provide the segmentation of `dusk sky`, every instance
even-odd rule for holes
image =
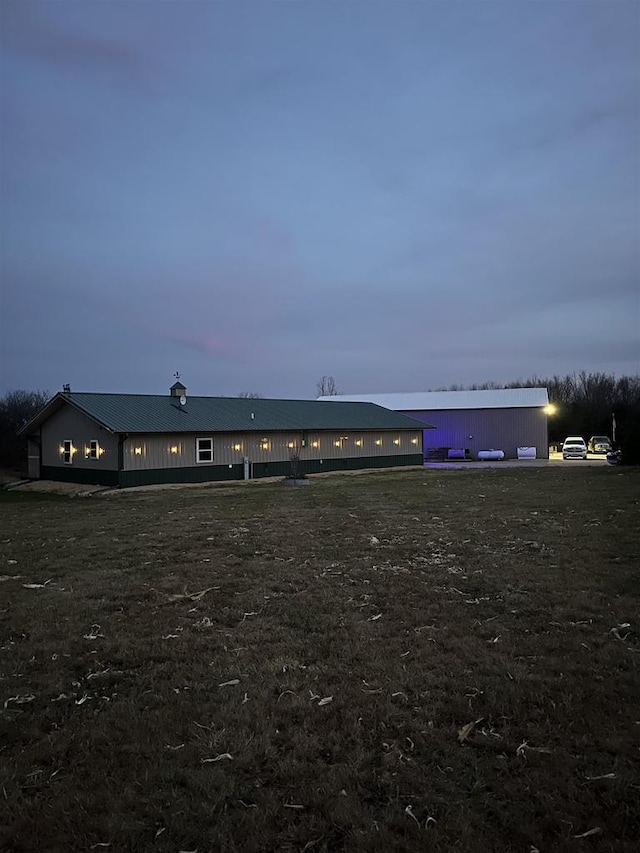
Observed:
[[[319,377],[332,374],[341,393],[385,393],[585,371],[640,374],[640,4],[637,0],[466,2],[363,0],[356,2],[204,2],[86,2],[1,2],[1,216],[0,393],[16,388],[60,390],[166,393],[176,370],[192,395],[234,395],[245,390],[272,397],[313,397]]]

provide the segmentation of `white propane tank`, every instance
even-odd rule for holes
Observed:
[[[504,452],[501,450],[492,450],[482,450],[478,452],[477,456],[479,460],[484,461],[495,461],[504,459]]]

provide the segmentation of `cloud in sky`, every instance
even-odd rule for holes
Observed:
[[[9,2],[3,5],[1,88],[2,292],[0,389],[71,385],[84,390],[164,391],[177,368],[194,393],[260,392],[272,396],[313,396],[318,376],[333,374],[343,392],[408,391],[451,384],[588,370],[640,372],[640,62],[637,49],[640,27],[635,0],[581,4],[352,3],[136,4]]]
[[[108,35],[109,26],[103,27],[104,17],[98,5],[91,12],[91,20],[86,20],[86,3],[64,1],[62,15],[58,15],[59,7],[39,2],[23,3],[18,0],[7,0],[2,7],[2,30],[1,43],[3,51],[18,61],[27,72],[29,68],[54,69],[72,75],[83,75],[102,76],[106,72],[116,80],[130,83],[133,76],[142,71],[146,59],[139,46],[130,45],[118,34]]]

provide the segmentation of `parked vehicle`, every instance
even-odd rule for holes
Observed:
[[[563,459],[587,459],[587,446],[584,440],[581,436],[568,436],[563,443],[562,449]]]
[[[606,454],[612,450],[611,442],[607,436],[599,435],[595,435],[590,438],[588,444],[588,450],[592,453],[601,453]]]

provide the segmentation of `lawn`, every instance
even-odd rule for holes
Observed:
[[[74,498],[0,492],[0,850],[17,851],[199,851],[355,851],[638,851],[640,843],[639,525],[640,471],[605,467],[561,467],[464,471],[415,470],[317,478],[306,489],[266,483]]]

